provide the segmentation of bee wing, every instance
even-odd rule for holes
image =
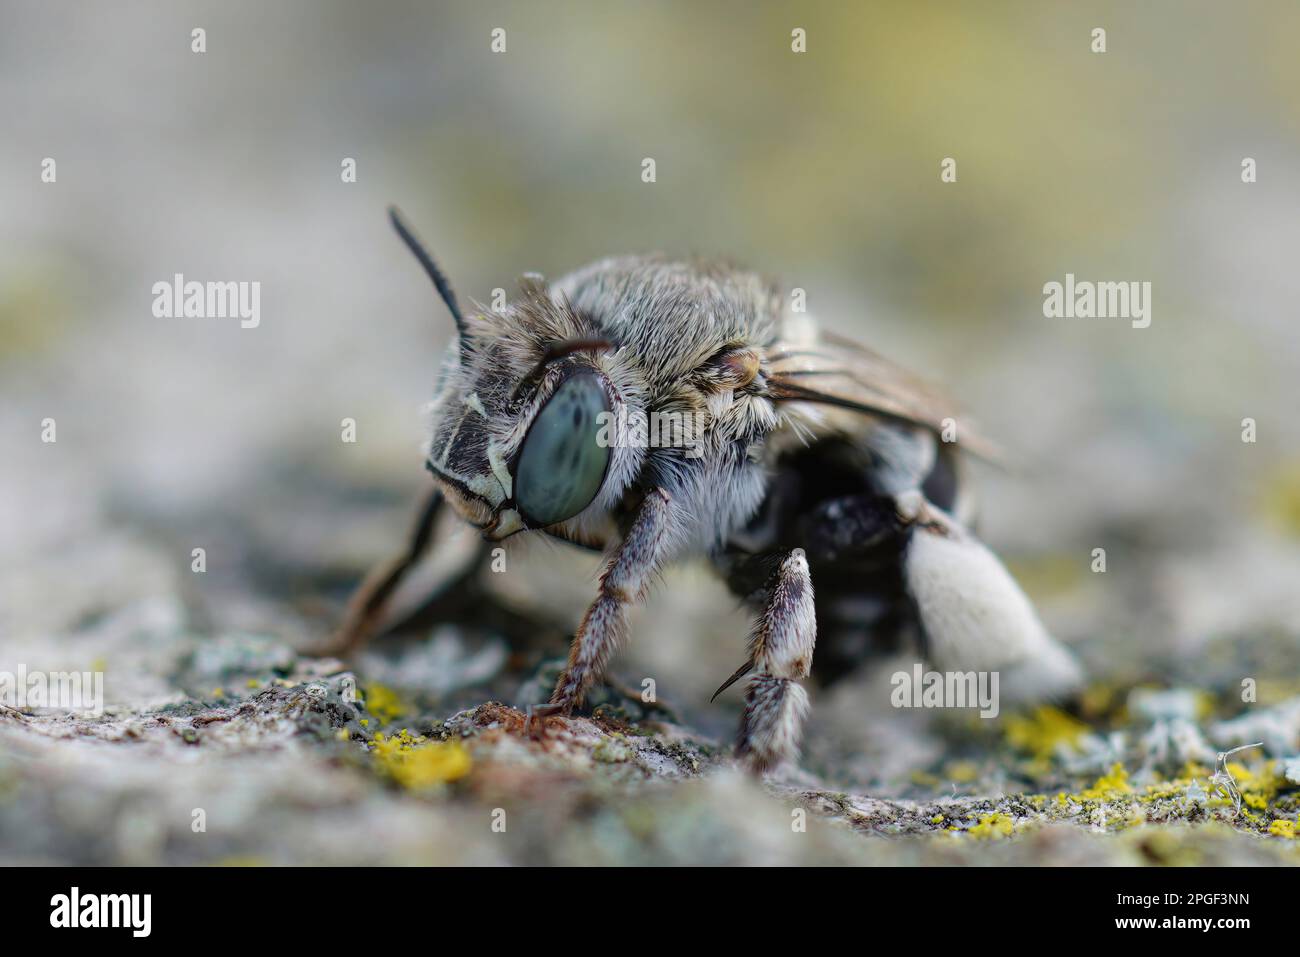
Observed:
[[[968,451],[992,462],[1003,461],[1002,451],[963,416],[955,403],[937,388],[870,349],[838,335],[816,329],[810,320],[803,324],[787,323],[787,331],[768,352],[769,389],[771,396],[779,401],[812,403],[857,414],[866,414],[904,421],[942,433],[947,418],[957,422],[957,443]],[[853,423],[833,415],[828,425],[853,432]]]

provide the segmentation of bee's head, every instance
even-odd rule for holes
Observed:
[[[608,432],[608,416],[623,399],[598,358],[606,343],[586,339],[562,340],[527,367],[516,361],[509,346],[479,336],[469,350],[455,350],[433,407],[433,430],[425,464],[457,512],[495,542],[518,531],[563,525],[576,519],[595,504],[599,513],[602,492],[617,449],[601,437]]]
[[[641,392],[632,370],[620,361],[614,347],[580,318],[563,298],[553,298],[544,283],[533,277],[521,283],[522,299],[500,311],[478,310],[467,320],[444,277],[393,209],[393,224],[429,273],[457,323],[458,337],[448,352],[432,409],[434,421],[425,464],[456,511],[495,542],[521,530],[567,526],[579,537],[602,521],[639,467],[643,452],[608,441],[616,415],[638,402]]]

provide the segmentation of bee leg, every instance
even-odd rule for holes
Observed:
[[[529,705],[525,710],[525,714],[523,730],[525,735],[539,738],[545,727],[545,719],[561,713],[563,707],[553,704]]]
[[[897,496],[899,518],[912,528],[902,563],[906,586],[916,608],[928,656],[939,668],[960,671],[998,672],[1002,698],[1012,702],[1058,697],[1077,689],[1083,678],[1079,665],[1067,649],[1052,638],[1023,591],[997,557],[957,521],[915,491]]]
[[[350,598],[341,625],[324,645],[314,650],[319,654],[346,657],[353,655],[366,645],[373,636],[389,600],[409,571],[417,564],[429,545],[435,520],[443,503],[442,493],[435,488],[427,497],[411,530],[406,547],[402,552],[372,569]]]
[[[626,609],[630,604],[643,600],[652,577],[662,562],[665,542],[671,522],[671,502],[666,492],[656,488],[647,494],[627,535],[615,550],[600,580],[599,594],[586,613],[571,645],[568,661],[548,704],[534,711],[534,716],[543,713],[569,715],[583,699],[589,687],[603,672],[610,656],[626,637]]]
[[[809,676],[816,638],[816,621],[812,583],[804,550],[796,548],[784,559],[775,574],[766,604],[749,640],[749,657],[753,672],[746,691],[744,711],[736,743],[736,757],[754,774],[761,774],[788,760],[797,760],[803,724],[809,709],[807,694],[799,681]]]

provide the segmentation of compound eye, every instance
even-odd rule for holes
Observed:
[[[535,418],[524,440],[517,465],[514,481],[517,507],[529,523],[538,526],[549,526],[568,520],[586,508],[595,498],[603,482],[611,451],[597,441],[601,424],[599,414],[610,411],[609,401],[602,383],[594,372],[579,372],[564,381]]]

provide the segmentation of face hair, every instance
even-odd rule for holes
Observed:
[[[457,329],[463,353],[467,346],[468,337],[466,320],[461,312],[454,292],[449,282],[432,257],[408,227],[396,206],[389,206],[389,217],[397,233],[424,268],[451,314]]]
[[[613,348],[609,340],[598,338],[584,338],[563,341],[550,346],[539,361],[527,375],[523,377],[512,392],[511,401],[516,401],[524,394],[540,382],[548,366],[558,360],[582,351],[603,351]]]

